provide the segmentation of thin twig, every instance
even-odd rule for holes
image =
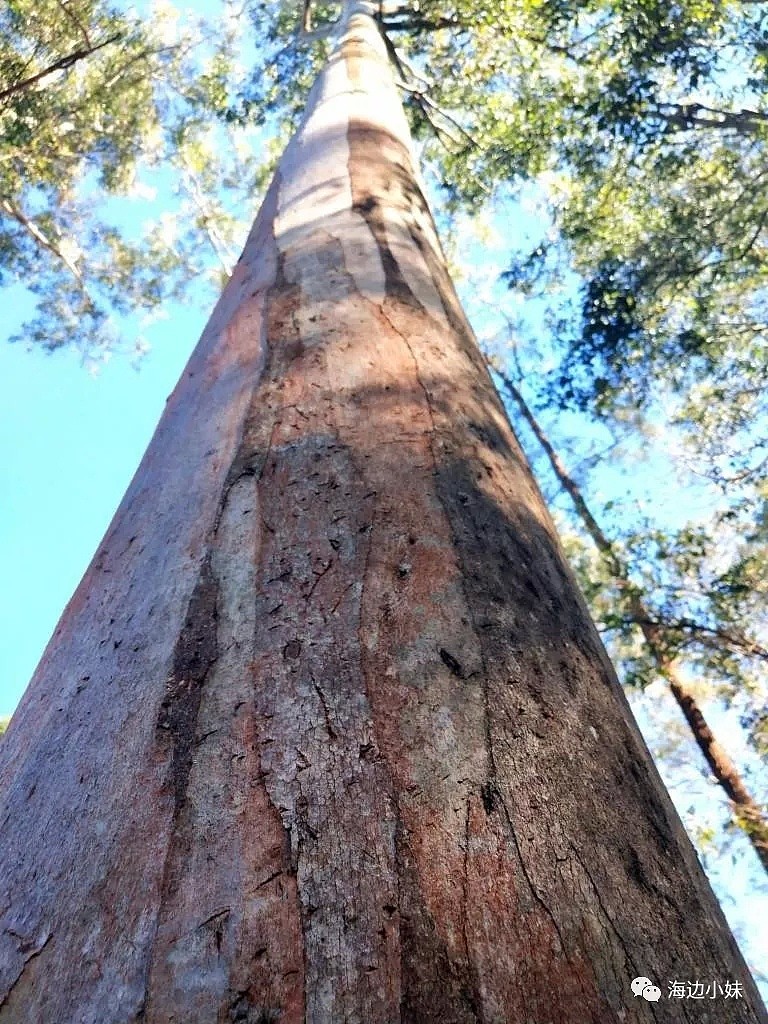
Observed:
[[[40,246],[45,249],[61,261],[81,286],[83,282],[82,274],[75,264],[63,253],[55,243],[50,240],[34,221],[30,219],[16,206],[10,200],[3,198],[0,202],[0,208],[15,220],[36,242]]]
[[[69,4],[63,0],[56,0],[57,5],[76,26],[81,33],[87,48],[92,47],[92,43],[87,29],[79,17],[70,9]]]
[[[197,183],[191,171],[185,167],[182,172],[187,191],[199,212],[204,230],[220,264],[227,276],[231,275],[234,262],[232,255],[229,251],[227,244],[216,228],[215,221],[210,209],[205,203],[198,188]]]

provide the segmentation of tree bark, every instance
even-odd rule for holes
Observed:
[[[88,572],[70,604],[0,748],[0,1022],[207,1024],[214,1022],[483,1024],[766,1020],[758,995],[642,741],[558,546],[555,534],[454,293],[411,158],[407,128],[369,3],[349,3],[340,40],[312,93],[305,122],[287,149],[240,261],[164,414],[155,437]],[[647,1002],[629,990],[636,974],[666,983],[696,977],[741,983],[744,997],[706,1004]]]

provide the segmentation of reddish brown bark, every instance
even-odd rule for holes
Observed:
[[[695,1011],[698,1021],[765,1022],[758,996],[634,725],[452,289],[408,152],[407,132],[372,18],[354,11],[274,182],[248,244],[96,559],[67,611],[1,748],[3,876],[0,891],[0,1021],[186,1024],[215,1022],[477,1024],[687,1021],[694,1013],[681,1001],[658,1006],[630,994],[635,974],[665,982],[694,975],[741,982],[745,997]]]

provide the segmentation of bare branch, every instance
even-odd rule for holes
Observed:
[[[203,228],[222,269],[227,276],[231,275],[234,264],[234,258],[225,240],[216,227],[215,218],[209,206],[201,194],[198,184],[193,174],[188,167],[183,167],[183,177],[186,190],[198,211]]]
[[[121,34],[118,33],[93,46],[79,50],[60,58],[43,70],[0,91],[0,101],[4,100],[11,95],[24,91],[57,71],[66,69],[81,60],[121,38]]]
[[[36,223],[26,216],[23,211],[10,200],[1,197],[0,202],[0,208],[20,225],[35,242],[38,246],[48,252],[63,265],[74,279],[90,310],[96,311],[97,307],[88,289],[81,271],[77,266],[55,242],[48,237]]]
[[[4,211],[16,221],[35,241],[41,247],[49,252],[62,262],[76,280],[82,286],[82,275],[79,269],[43,231],[35,222],[30,219],[10,200],[3,198],[0,202],[0,209]]]
[[[399,69],[406,72],[409,80],[416,82],[421,82],[428,87],[434,86],[434,81],[423,74],[410,62],[400,49],[394,48],[397,56],[397,60]]]
[[[664,623],[667,629],[676,629],[695,637],[706,646],[719,648],[724,645],[744,655],[768,661],[768,649],[745,634],[737,631],[698,623],[690,619],[684,618]]]

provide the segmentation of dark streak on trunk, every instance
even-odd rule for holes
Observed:
[[[186,618],[174,652],[173,671],[166,684],[166,693],[160,708],[157,724],[162,743],[166,736],[171,744],[171,773],[174,795],[175,814],[177,818],[183,806],[196,739],[196,725],[206,678],[218,655],[217,631],[216,627],[218,586],[211,567],[210,552],[203,562],[198,582],[190,600]]]

